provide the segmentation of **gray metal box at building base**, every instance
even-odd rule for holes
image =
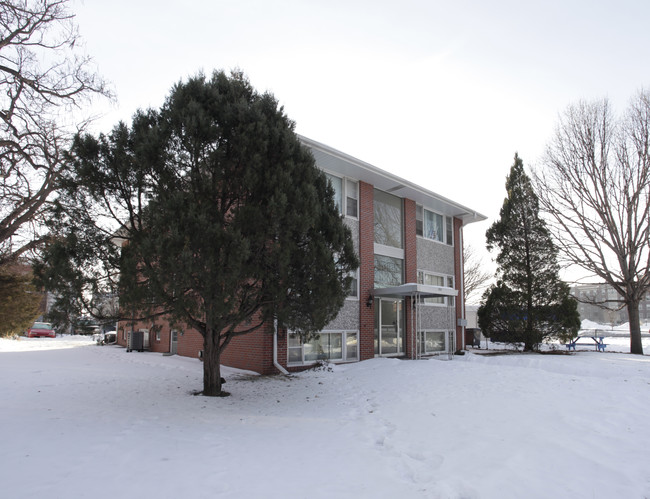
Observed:
[[[132,331],[128,333],[127,344],[127,352],[134,350],[141,352],[144,350],[144,333],[141,331]]]

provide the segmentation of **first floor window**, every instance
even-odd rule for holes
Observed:
[[[358,269],[348,273],[351,279],[350,284],[348,291],[348,298],[352,298],[357,299],[358,297]]]
[[[447,331],[438,330],[440,331],[421,331],[421,350],[423,354],[435,353],[439,353],[447,351],[446,345]]]
[[[358,333],[355,331],[322,331],[308,339],[303,339],[297,334],[289,332],[288,345],[288,364],[294,364],[312,363],[320,360],[333,361],[353,361],[358,360]]]

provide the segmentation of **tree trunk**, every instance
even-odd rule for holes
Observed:
[[[643,348],[641,338],[639,311],[639,303],[636,299],[632,301],[628,301],[627,306],[629,323],[630,333],[630,353],[643,355]]]
[[[218,332],[213,329],[207,328],[204,340],[203,361],[204,371],[204,382],[203,395],[208,396],[223,396],[220,372],[220,361],[219,338]]]
[[[535,336],[531,333],[527,333],[525,337],[524,346],[524,352],[528,352],[535,351],[535,347],[536,345],[534,337]]]

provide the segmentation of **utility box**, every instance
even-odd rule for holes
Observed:
[[[144,331],[132,331],[128,333],[127,342],[127,352],[130,352],[134,350],[141,352],[144,351]]]
[[[465,336],[466,340],[465,339],[466,346],[476,347],[480,348],[481,336],[481,330],[477,328],[466,328],[465,332]]]

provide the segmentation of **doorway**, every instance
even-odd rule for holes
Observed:
[[[170,340],[170,353],[173,354],[177,354],[178,338],[178,333],[175,329],[171,331]]]
[[[399,299],[383,298],[375,298],[375,319],[374,323],[375,341],[375,356],[396,355],[403,354],[404,350],[403,332],[404,330],[404,321],[403,300]]]

